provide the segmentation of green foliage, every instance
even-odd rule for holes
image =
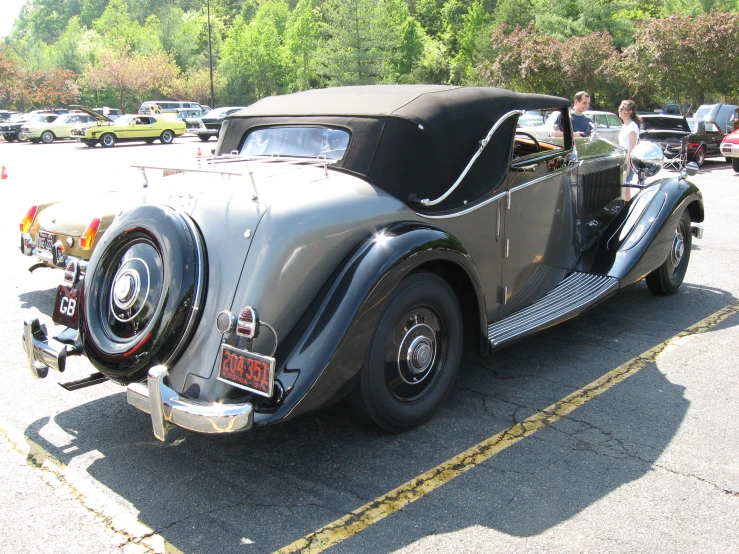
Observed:
[[[373,83],[440,83],[478,85],[493,84],[519,90],[571,96],[576,90],[589,89],[599,105],[613,108],[624,97],[633,97],[642,107],[707,97],[728,98],[739,94],[739,72],[728,63],[735,59],[737,0],[432,0],[28,0],[3,43],[12,47],[1,61],[16,68],[15,88],[0,82],[0,104],[35,102],[66,89],[76,80],[83,101],[98,105],[118,105],[133,108],[149,93],[210,101],[209,25],[217,104],[246,104],[264,96],[326,86]],[[102,60],[114,61],[120,72],[132,74],[146,59],[170,77],[167,84],[106,82],[100,75]]]

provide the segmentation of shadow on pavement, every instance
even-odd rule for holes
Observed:
[[[663,299],[650,295],[643,281],[577,318],[483,358],[466,355],[457,386],[439,414],[426,424],[402,435],[386,435],[358,425],[343,404],[279,425],[235,436],[204,436],[183,431],[180,442],[166,446],[153,438],[149,416],[127,405],[124,394],[115,394],[60,413],[54,422],[73,437],[71,444],[55,446],[43,438],[48,419],[39,419],[25,430],[26,435],[68,465],[79,455],[95,451],[99,457],[85,471],[139,510],[139,519],[175,546],[186,552],[243,552],[245,540],[252,541],[251,551],[273,551],[335,520],[479,442],[517,423],[736,300],[724,291],[685,284],[678,294]],[[348,552],[387,551],[408,545],[430,534],[446,533],[477,525],[520,537],[534,536],[574,516],[614,490],[647,474],[675,435],[689,407],[681,386],[671,383],[661,371],[659,360],[542,431],[525,439],[388,518],[340,544],[331,551]],[[734,317],[716,328],[737,324]]]

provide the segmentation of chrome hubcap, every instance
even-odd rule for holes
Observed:
[[[436,358],[436,341],[433,329],[426,324],[418,321],[409,328],[402,340],[398,354],[397,366],[399,375],[404,382],[411,385],[418,384],[428,376]]]
[[[674,238],[673,241],[670,253],[670,258],[672,266],[676,268],[680,263],[682,259],[684,252],[685,247],[683,234],[680,229],[678,229]]]
[[[122,265],[113,280],[110,292],[110,304],[111,312],[116,320],[125,323],[135,318],[144,306],[144,302],[149,294],[149,287],[150,281],[149,268],[145,261],[139,258],[131,258]],[[142,280],[139,269],[146,272]],[[142,281],[144,285],[142,292]]]

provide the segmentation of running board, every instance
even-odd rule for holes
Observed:
[[[619,281],[612,277],[575,272],[566,277],[558,286],[545,296],[526,308],[488,326],[488,338],[492,349],[511,341],[518,339],[576,316],[589,307],[607,297],[619,289]]]

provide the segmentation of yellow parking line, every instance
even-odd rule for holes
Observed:
[[[711,315],[614,369],[577,391],[517,424],[483,441],[356,510],[318,530],[309,534],[278,550],[276,554],[320,552],[360,532],[378,522],[509,447],[566,416],[579,407],[655,362],[662,353],[669,349],[680,345],[684,338],[706,332],[732,315],[739,313],[739,301]]]

